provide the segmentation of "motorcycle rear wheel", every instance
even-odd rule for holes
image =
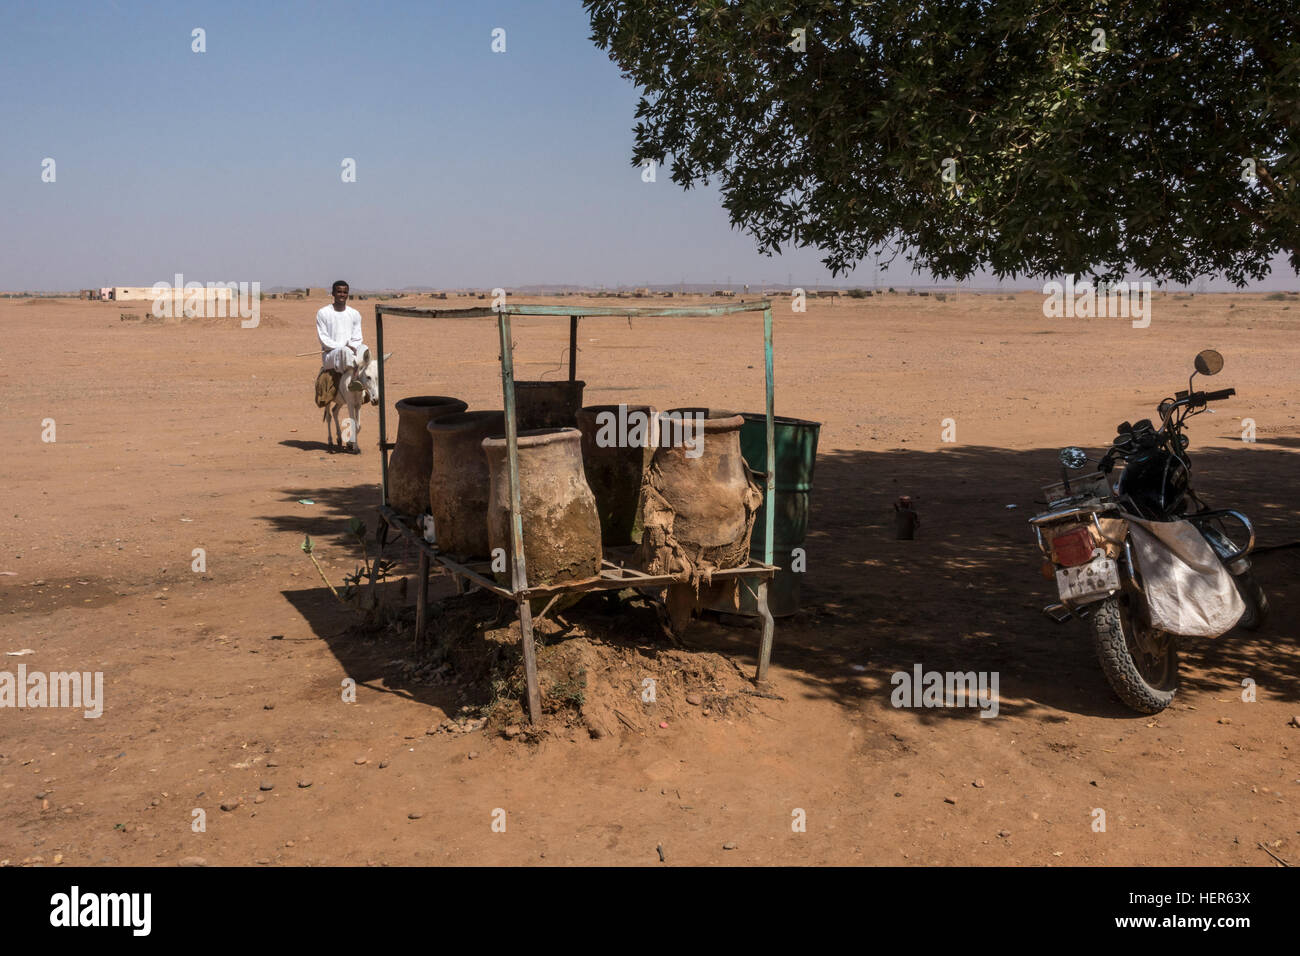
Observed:
[[[1171,704],[1179,688],[1178,657],[1175,636],[1143,623],[1133,607],[1134,598],[1127,593],[1122,593],[1097,604],[1091,618],[1093,640],[1099,662],[1109,684],[1125,705],[1141,713],[1159,713]]]

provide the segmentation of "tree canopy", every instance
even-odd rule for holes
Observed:
[[[733,224],[755,237],[759,250],[773,255],[790,246],[816,246],[837,275],[882,248],[888,258],[903,250],[915,267],[945,278],[964,278],[984,268],[999,276],[1074,274],[1116,279],[1130,271],[1181,282],[1222,274],[1238,284],[1264,276],[1280,251],[1300,273],[1300,153],[1300,8],[1291,0],[1166,2],[974,0],[584,0],[596,42],[640,90],[632,163],[661,163],[684,188],[716,181]]]

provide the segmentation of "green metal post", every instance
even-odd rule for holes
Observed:
[[[527,578],[523,539],[521,494],[518,454],[515,386],[513,375],[512,337],[509,312],[502,311],[498,314],[501,345],[501,357],[510,493],[511,542],[513,554],[511,582],[516,597],[521,627],[521,640],[527,688],[529,720],[536,724],[541,718],[541,705],[529,598],[520,594],[527,589]]]
[[[765,564],[773,564],[776,474],[775,469],[774,398],[773,363],[773,315],[769,306],[764,312],[765,377],[766,381],[766,467],[767,471],[765,497]],[[774,622],[768,606],[769,581],[765,579],[759,585],[757,597],[758,607],[762,621],[762,629],[759,655],[755,677],[756,682],[765,681],[769,667],[774,635]]]
[[[764,334],[766,390],[766,443],[767,447],[766,464],[767,469],[765,499],[766,506],[765,523],[765,563],[772,564],[773,560],[776,476],[775,469],[773,350],[773,319],[772,312],[770,308],[764,310]]]
[[[378,407],[379,451],[381,458],[381,504],[387,506],[389,502],[388,495],[388,460],[386,448],[386,422],[385,383],[383,354],[383,306],[375,305],[376,337],[378,353]],[[356,429],[356,422],[352,427]]]

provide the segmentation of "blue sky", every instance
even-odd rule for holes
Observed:
[[[730,227],[715,189],[681,190],[663,172],[649,184],[630,163],[636,91],[589,39],[590,26],[578,0],[432,0],[422,3],[175,3],[122,0],[76,3],[5,0],[0,7],[0,184],[0,289],[49,290],[168,281],[179,272],[196,281],[259,281],[264,285],[323,285],[342,274],[357,287],[512,286],[541,283],[622,284],[706,282],[832,283],[815,250],[795,250],[775,259],[756,254],[752,240]],[[896,285],[926,284],[900,261],[883,278]],[[873,266],[867,263],[842,284],[872,284]],[[356,159],[356,183],[341,182],[343,159]],[[492,53],[492,30],[505,29],[506,53]],[[191,52],[195,27],[206,30],[206,53]],[[42,161],[54,159],[56,182],[41,182]],[[1282,273],[1270,286],[1294,287],[1296,278]]]

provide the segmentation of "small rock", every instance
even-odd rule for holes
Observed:
[[[701,695],[697,693],[688,693],[686,696],[687,703],[696,706],[702,705],[703,699]]]
[[[190,856],[179,859],[178,866],[183,867],[203,867],[208,865],[206,859],[200,856]]]
[[[312,782],[308,779],[300,779],[297,784],[298,787],[304,789],[312,787]]]
[[[48,799],[43,799],[41,803],[41,810],[48,810],[50,807],[50,803]]]
[[[423,817],[423,813],[419,811],[413,811],[408,814],[408,819],[413,820],[417,820]]]
[[[604,737],[605,733],[600,727],[592,727],[588,728],[589,737],[592,739],[600,739]]]
[[[354,760],[354,764],[359,765],[364,765],[368,763],[368,758],[363,757],[359,757]]]
[[[274,703],[269,702],[264,704],[264,710],[270,711],[276,707]]]
[[[264,792],[273,790],[273,782],[269,780],[262,780],[259,785],[259,790],[264,791]]]
[[[380,761],[379,766],[378,764],[379,769],[386,769],[389,765],[389,761],[385,759]]]
[[[1226,717],[1220,717],[1217,722],[1222,725],[1226,725],[1231,724],[1231,719]]]
[[[442,727],[438,726],[434,726],[426,730],[426,735],[436,735]]]
[[[266,798],[264,794],[259,793],[254,799],[254,804],[261,804],[265,802]]]
[[[661,721],[659,724],[660,729],[668,729],[669,725],[666,721]]]
[[[1099,784],[1096,780],[1092,780],[1091,782],[1090,780],[1090,785],[1094,787],[1099,788]]]
[[[240,805],[240,801],[236,798],[231,800],[223,801],[220,805],[220,809],[227,812],[236,810]]]
[[[954,797],[945,797],[944,802],[948,804],[955,805],[957,801]]]
[[[522,728],[517,725],[509,725],[504,730],[504,734],[507,738],[512,739],[518,736],[522,733]]]
[[[997,835],[1001,838],[1008,838],[1012,833],[1008,830],[1000,830]]]
[[[895,792],[894,796],[897,798],[897,797],[901,797],[903,796],[902,792]]]
[[[985,788],[985,783],[982,777],[974,781],[972,785],[976,788],[981,789]]]
[[[702,715],[707,717],[711,714],[711,710],[708,708],[704,708],[702,711]]]
[[[57,853],[52,857],[52,862],[54,865],[58,865],[62,863],[64,859],[62,853]]]
[[[265,765],[268,768],[278,768],[280,764],[276,761],[272,760],[268,760]]]
[[[160,798],[153,798],[150,802],[150,806],[156,807],[160,805]]]
[[[1300,715],[1293,715],[1289,722],[1289,726],[1300,728]]]
[[[727,842],[722,845],[723,850],[732,850],[736,849],[737,845],[733,842]]]

